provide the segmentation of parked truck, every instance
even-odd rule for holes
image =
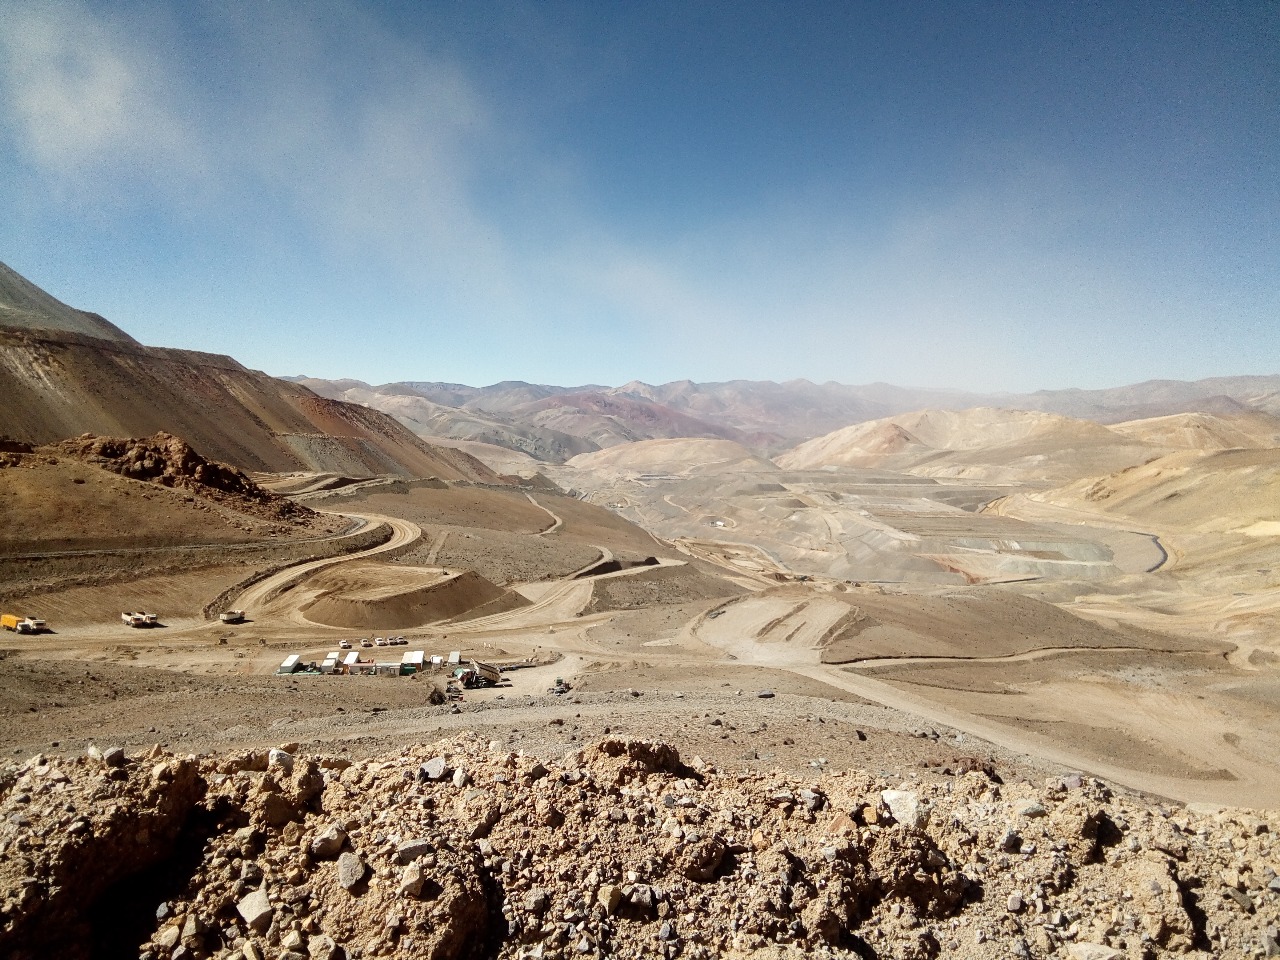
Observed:
[[[121,617],[122,621],[125,625],[136,628],[154,626],[158,624],[158,615],[153,613],[137,612],[122,612]]]
[[[2,614],[0,618],[0,627],[22,634],[33,634],[43,632],[46,628],[45,620],[10,614]]]
[[[219,619],[222,623],[233,624],[243,623],[245,616],[245,611],[241,610],[230,610],[219,614]]]
[[[453,678],[466,688],[478,688],[498,685],[501,680],[501,672],[496,666],[471,659],[469,666],[459,667],[453,671]]]

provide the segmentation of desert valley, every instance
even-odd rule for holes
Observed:
[[[0,608],[48,629],[0,634],[0,956],[199,957],[740,956],[1033,957],[1271,956],[1280,948],[1280,375],[1001,395],[800,382],[557,387],[276,379],[223,356],[142,345],[106,319],[68,306],[0,264]],[[121,617],[152,610],[153,626]]]

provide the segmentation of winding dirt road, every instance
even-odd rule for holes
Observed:
[[[245,589],[234,601],[234,605],[251,614],[261,614],[266,606],[285,589],[317,571],[336,564],[366,559],[412,544],[422,537],[422,530],[417,524],[394,517],[371,514],[341,514],[350,517],[364,520],[367,524],[385,524],[391,528],[392,536],[388,541],[370,549],[351,554],[312,561],[285,569]]]
[[[1274,767],[1242,750],[1231,749],[1213,733],[1220,718],[1190,697],[1146,696],[1135,694],[1125,710],[1136,728],[1152,733],[1153,741],[1177,743],[1187,756],[1226,772],[1221,778],[1166,775],[1132,768],[1086,750],[1072,748],[1033,731],[961,709],[903,688],[897,684],[860,674],[856,668],[821,664],[821,623],[836,615],[811,599],[753,597],[721,607],[715,619],[703,615],[685,626],[687,636],[729,655],[736,664],[786,671],[859,696],[866,700],[977,737],[1010,750],[1096,775],[1133,789],[1181,800],[1264,807],[1273,804]],[[1024,661],[1060,653],[1087,653],[1096,651],[1044,649],[998,658],[975,658],[972,663]],[[929,658],[879,658],[857,666],[887,666],[944,660],[955,663],[971,662],[965,657]],[[786,629],[791,622],[814,620],[797,633]]]

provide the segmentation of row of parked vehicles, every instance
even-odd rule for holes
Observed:
[[[338,645],[342,649],[352,649],[354,644],[364,648],[407,645],[408,641],[404,636],[385,637],[363,638],[356,641],[340,640]]]

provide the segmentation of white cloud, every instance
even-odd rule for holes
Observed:
[[[100,173],[104,167],[147,177],[159,169],[180,169],[189,176],[200,164],[196,140],[179,115],[170,96],[171,80],[148,52],[114,24],[73,3],[18,3],[9,4],[0,20],[0,116],[26,160],[65,180]]]

